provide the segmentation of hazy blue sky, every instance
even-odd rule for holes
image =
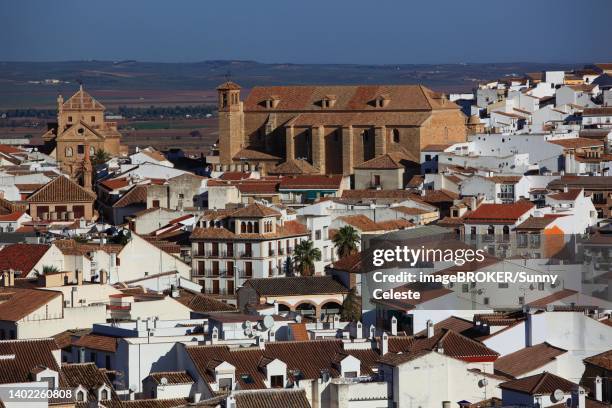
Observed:
[[[213,0],[5,0],[0,3],[0,60],[23,61],[102,59],[106,60],[135,59],[143,61],[186,62],[216,59],[239,59],[266,62],[324,63],[416,63],[532,61],[537,62],[582,62],[612,60],[612,0],[258,0],[217,1]]]

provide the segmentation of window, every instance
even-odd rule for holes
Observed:
[[[518,303],[521,305],[525,304],[524,303],[524,297],[522,296],[521,295],[518,299]]]
[[[321,240],[321,230],[316,230],[315,233],[315,240]]]
[[[393,142],[395,143],[399,143],[400,141],[400,137],[399,130],[397,129],[393,129],[392,134],[393,138]]]
[[[73,121],[73,117],[72,116],[68,116],[68,123],[72,123]]]
[[[108,390],[104,389],[103,389],[100,394],[100,400],[104,401],[109,399]]]
[[[72,157],[73,155],[73,151],[72,147],[66,147],[65,150],[65,156],[68,157]]]
[[[252,384],[255,382],[250,374],[241,374],[240,377],[242,381],[246,384]]]
[[[357,376],[357,372],[355,371],[347,371],[349,372],[345,372],[344,375],[345,378],[356,378]]]
[[[90,354],[90,358],[91,362],[94,362],[95,363],[97,359],[97,354],[95,352],[91,352]]]
[[[462,284],[462,293],[468,293],[469,291],[469,284]]]
[[[53,377],[41,377],[40,380],[41,382],[45,382],[48,384],[48,388],[51,389],[55,388],[55,378]]]
[[[219,381],[219,391],[231,391],[232,387],[232,379],[230,378],[220,378]]]
[[[90,146],[89,152],[91,156],[95,155],[95,148],[92,146]]]
[[[374,186],[377,187],[381,186],[381,176],[379,175],[374,175],[373,178],[374,179],[373,182]]]
[[[107,369],[111,369],[111,360],[110,355],[106,355],[105,358],[105,368]]]
[[[83,391],[78,391],[76,394],[76,400],[79,401],[85,401],[85,395]]]
[[[95,122],[95,118],[96,120],[95,116],[91,116],[91,122]]]
[[[431,161],[431,156],[430,154],[426,154],[425,157],[425,161],[427,162]]]
[[[85,207],[82,205],[74,205],[73,208],[74,218],[77,219],[81,218],[85,216]]]
[[[498,288],[501,289],[505,289],[509,287],[509,283],[507,282],[502,282],[498,283]]]
[[[160,206],[160,200],[153,200],[152,203],[152,207],[155,208],[159,208]]]
[[[83,145],[78,145],[77,148],[77,153],[80,154],[84,154],[85,148],[85,146]]]
[[[483,301],[484,305],[489,305],[490,301],[488,297],[484,297],[486,298],[483,298]]]
[[[272,377],[271,375],[271,379],[270,384],[271,382],[271,388],[283,388],[284,386],[284,376],[282,375],[273,375]]]
[[[544,291],[545,287],[545,286],[543,282],[539,282],[541,283],[538,283],[538,290],[540,291]]]

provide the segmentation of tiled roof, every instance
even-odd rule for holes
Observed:
[[[95,334],[86,334],[78,339],[72,344],[78,347],[83,347],[91,349],[96,350],[114,353],[116,351],[118,339],[114,337],[107,336]]]
[[[342,198],[371,199],[413,199],[415,198],[420,200],[418,196],[414,193],[408,190],[379,190],[370,189],[366,190],[343,190],[342,194]]]
[[[288,175],[319,174],[319,170],[305,160],[301,159],[287,159],[286,161],[269,170],[268,174]]]
[[[166,384],[187,384],[194,383],[193,379],[187,372],[183,371],[170,371],[166,372],[153,372],[148,376],[153,380],[155,384],[162,384],[162,379],[166,378]]]
[[[527,219],[516,227],[516,230],[543,230],[556,219],[552,217],[534,217],[532,216]]]
[[[358,229],[365,232],[372,231],[377,231],[381,230],[380,226],[375,222],[368,217],[362,214],[358,214],[356,215],[350,215],[337,217],[337,219]]]
[[[411,177],[411,178],[408,182],[406,186],[406,187],[411,188],[419,188],[424,182],[424,176],[420,175],[415,175]]]
[[[281,215],[278,211],[259,203],[253,203],[236,211],[232,213],[232,217],[237,218],[251,218],[276,217],[280,217]]]
[[[74,364],[63,364],[61,370],[67,386],[74,389],[80,385],[88,391],[88,401],[96,401],[98,398],[97,391],[100,386],[105,385],[110,389],[110,399],[113,400],[118,401],[118,397],[115,392],[114,388],[107,375],[93,363],[78,363]]]
[[[396,206],[394,207],[390,207],[391,210],[399,212],[405,215],[420,215],[429,213],[431,212],[423,209],[404,206]]]
[[[522,216],[534,207],[533,203],[526,201],[519,201],[515,203],[505,204],[482,204],[474,211],[464,218],[466,224],[490,223],[509,224],[513,224]]]
[[[135,185],[128,191],[116,202],[113,205],[114,208],[120,208],[139,204],[146,205],[147,201],[147,185]]]
[[[293,277],[248,279],[244,285],[252,287],[261,296],[302,296],[324,294],[343,294],[348,293],[348,289],[330,276],[314,276],[310,277]]]
[[[579,292],[569,289],[562,289],[552,294],[533,301],[528,304],[529,306],[542,307],[546,307],[547,305],[574,295]]]
[[[123,177],[123,178],[108,179],[100,182],[100,185],[111,191],[117,189],[125,187],[129,185],[129,182],[127,178]]]
[[[305,323],[289,323],[289,327],[291,331],[292,335],[292,336],[291,340],[296,341],[305,341],[309,340],[309,337]]]
[[[308,228],[297,221],[287,221],[282,225],[277,225],[275,233],[239,233],[237,234],[225,228],[195,228],[191,234],[191,239],[212,239],[233,240],[237,239],[248,240],[266,240],[302,236],[309,234]]]
[[[221,180],[228,180],[232,181],[245,179],[249,179],[251,175],[251,173],[250,172],[228,171],[229,172],[225,172],[218,178]]]
[[[319,378],[322,370],[328,370],[332,378],[340,376],[335,362],[340,354],[357,356],[360,352],[366,351],[369,355],[365,359],[361,352],[361,373],[366,375],[372,373],[372,368],[376,366],[375,362],[377,354],[374,350],[344,350],[342,339],[331,339],[329,340],[291,341],[285,342],[281,341],[266,343],[264,350],[258,347],[231,349],[226,346],[194,346],[186,347],[187,352],[199,373],[207,382],[214,382],[214,367],[224,362],[228,362],[236,367],[236,381],[241,389],[258,389],[267,388],[264,382],[268,379],[259,367],[262,360],[278,359],[286,363],[288,372],[301,371],[303,379],[312,379]],[[243,378],[243,374],[248,374],[250,379]]]
[[[0,271],[11,269],[22,272],[22,278],[34,268],[34,267],[46,253],[49,250],[50,246],[45,244],[14,244],[6,246],[0,250]]]
[[[577,138],[562,139],[554,140],[548,140],[549,143],[555,144],[562,147],[566,149],[575,149],[580,148],[595,147],[599,146],[604,147],[604,141],[594,139],[577,137]]]
[[[610,350],[584,359],[584,362],[604,368],[608,370],[612,370],[612,348]]]
[[[362,252],[358,252],[353,254],[346,256],[333,263],[331,267],[336,270],[343,271],[351,273],[357,273],[361,272],[362,258]]]
[[[83,110],[103,110],[106,108],[95,99],[87,92],[81,87],[76,93],[63,103],[62,109],[67,110],[72,110],[76,109]]]
[[[53,299],[57,297],[61,297],[61,292],[45,290],[12,288],[1,288],[0,291],[0,320],[5,321],[11,321],[15,322],[20,320],[48,303]]]
[[[236,160],[254,160],[273,161],[277,161],[281,159],[281,158],[265,152],[259,151],[253,149],[245,148],[236,153],[233,159]]]
[[[179,289],[179,297],[174,299],[186,306],[193,311],[200,312],[234,311],[235,307],[211,297],[202,294],[189,291],[184,289]]]
[[[421,151],[429,152],[430,151],[438,152],[442,152],[449,147],[453,145],[449,144],[429,144],[422,148]]]
[[[366,169],[389,170],[402,169],[406,167],[402,162],[406,161],[405,156],[401,153],[386,153],[386,154],[379,156],[355,166],[355,169]]]
[[[571,392],[577,385],[577,384],[555,375],[548,372],[543,373],[523,378],[502,383],[498,386],[501,388],[528,394],[530,395],[541,394],[547,395],[551,394],[558,389],[566,393]]]
[[[27,382],[31,381],[30,372],[39,367],[46,367],[59,372],[59,367],[53,353],[58,347],[53,339],[31,339],[29,340],[14,340],[0,341],[0,384]]]
[[[524,176],[492,176],[487,178],[489,180],[497,184],[515,184],[519,182],[523,177]]]
[[[414,224],[407,220],[403,219],[398,219],[396,220],[392,220],[380,221],[376,223],[379,229],[385,231],[394,231],[402,229],[411,228],[415,226]]]
[[[8,214],[2,215],[0,215],[0,221],[7,222],[12,222],[16,221],[26,213],[23,212],[13,212]]]
[[[96,195],[92,192],[85,189],[65,176],[61,176],[54,179],[30,195],[26,200],[31,203],[46,203],[51,202],[55,203],[84,202],[91,202],[96,199]]]
[[[25,153],[25,151],[24,150],[10,145],[4,144],[0,144],[0,153],[10,154],[17,153]]]
[[[562,190],[566,187],[573,188],[583,188],[586,190],[605,190],[607,191],[612,190],[612,176],[599,176],[595,177],[589,176],[579,176],[567,175],[552,181],[548,184],[547,188],[551,190]]]
[[[312,408],[306,396],[305,390],[301,389],[265,389],[267,390],[235,392],[234,395],[236,403],[236,408],[270,408],[274,407],[293,408]]]
[[[566,350],[556,347],[545,342],[534,346],[524,348],[499,358],[495,361],[494,366],[495,373],[508,376],[512,378],[516,378],[540,368],[553,361],[559,356],[567,352]]]
[[[602,107],[598,108],[588,108],[584,109],[583,114],[583,116],[611,116],[612,114],[612,107]]]
[[[425,336],[411,338],[406,336],[403,342],[395,344],[391,352],[382,357],[380,361],[385,364],[395,366],[412,360],[432,352],[440,352],[447,356],[469,362],[486,361],[493,361],[499,357],[499,353],[491,349],[479,342],[448,329],[443,329],[436,332],[433,336],[429,338]]]
[[[177,398],[175,399],[147,399],[133,400],[121,401],[117,404],[112,404],[107,408],[176,408],[188,406],[192,401],[187,398]],[[109,404],[104,404],[107,406]]]
[[[457,105],[447,100],[442,100],[440,95],[421,85],[384,85],[340,86],[336,85],[316,86],[282,86],[254,87],[244,103],[244,111],[310,111],[327,113],[337,111],[394,111],[401,110],[405,111],[441,109],[458,109]],[[335,95],[335,104],[331,107],[323,109],[320,105],[320,101],[329,95]],[[267,109],[262,102],[274,96],[278,101],[278,105],[272,109]],[[373,103],[375,99],[383,96],[388,99],[388,105],[376,108]]]
[[[437,190],[425,190],[424,196],[422,196],[422,200],[426,202],[431,204],[447,202],[451,202],[459,198],[458,194],[448,190],[442,189]]]
[[[287,190],[296,189],[309,189],[324,190],[331,189],[336,190],[340,188],[343,176],[341,175],[300,175],[298,176],[286,177],[281,180],[279,188]]]
[[[240,90],[241,88],[239,85],[231,81],[227,81],[223,83],[216,88],[218,90]]]
[[[561,201],[575,201],[581,193],[584,190],[580,189],[568,189],[567,193],[566,191],[562,192],[550,194],[546,197],[556,200]]]

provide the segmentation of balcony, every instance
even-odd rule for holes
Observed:
[[[239,256],[241,258],[252,258],[252,252],[241,252]]]
[[[290,255],[293,253],[294,249],[293,247],[288,247],[287,250],[287,254]]]
[[[270,250],[269,249],[268,254],[270,257],[276,256],[276,251],[274,250]]]
[[[108,310],[115,311],[130,311],[131,309],[131,303],[125,302],[122,302],[118,303],[114,303],[106,305],[106,309]]]
[[[285,249],[283,248],[279,248],[278,253],[279,251],[279,255],[284,255],[285,253]]]
[[[253,274],[251,270],[250,272],[244,271],[238,271],[238,277],[242,279],[249,279],[253,278]]]
[[[223,258],[227,257],[227,253],[224,251],[206,251],[206,257],[215,258]]]

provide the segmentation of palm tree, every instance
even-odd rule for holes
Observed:
[[[35,271],[36,276],[41,276],[49,274],[57,273],[60,271],[59,270],[56,266],[52,265],[44,265],[42,269],[42,271],[35,270]]]
[[[293,262],[297,271],[303,276],[311,276],[314,272],[314,262],[321,260],[321,251],[317,248],[314,247],[314,243],[310,240],[303,240],[294,248]]]
[[[96,166],[107,162],[111,157],[109,153],[102,149],[98,149],[95,153],[93,157],[91,159],[93,165]]]
[[[332,240],[336,249],[339,258],[343,258],[354,253],[358,250],[357,244],[359,243],[360,239],[359,233],[350,225],[346,225],[338,230],[336,234]]]

